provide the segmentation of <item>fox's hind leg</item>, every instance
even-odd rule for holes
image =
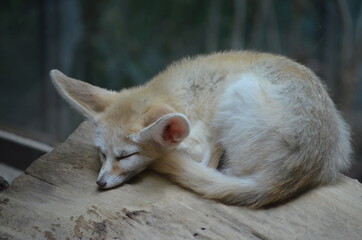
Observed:
[[[219,142],[225,150],[227,160],[222,172],[228,175],[241,176],[251,175],[266,169],[268,164],[265,159],[271,160],[284,158],[289,151],[284,144],[282,135],[279,131],[283,124],[283,116],[284,112],[280,107],[273,99],[274,86],[264,80],[253,74],[243,74],[238,81],[230,85],[221,96],[216,112],[215,125],[219,133]]]

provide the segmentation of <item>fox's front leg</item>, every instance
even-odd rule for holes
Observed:
[[[173,151],[175,152],[170,152],[159,158],[154,160],[150,167],[153,170],[159,173],[166,175],[176,182],[181,183],[178,177],[176,176],[181,176],[183,171],[187,168],[188,162],[192,161],[193,162],[198,162],[197,164],[203,165],[200,161],[196,161],[188,154],[184,152],[178,151]]]
[[[204,155],[196,154],[196,155],[191,151],[178,150],[172,151],[153,161],[151,165],[151,169],[157,172],[168,175],[180,175],[180,171],[184,171],[185,167],[188,166],[190,161],[195,162],[200,165],[206,166],[210,168],[216,169],[218,165],[223,152],[223,150],[219,144],[215,144],[210,151],[204,153]]]

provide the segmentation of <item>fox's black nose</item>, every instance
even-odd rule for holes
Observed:
[[[106,181],[105,181],[101,179],[97,180],[96,183],[97,183],[99,187],[104,188],[106,185]]]

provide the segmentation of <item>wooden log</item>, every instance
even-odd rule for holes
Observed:
[[[151,171],[147,171],[121,187],[106,191],[99,191],[95,182],[100,165],[96,151],[92,143],[94,128],[91,123],[85,122],[61,145],[34,162],[23,175],[16,179],[8,190],[0,194],[0,239],[158,239],[344,239],[362,239],[362,185],[356,181],[341,175],[337,184],[312,190],[284,204],[269,209],[255,210],[237,206],[229,206],[216,202],[203,199],[197,195],[172,183],[166,178]]]

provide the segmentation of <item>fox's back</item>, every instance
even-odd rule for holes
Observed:
[[[317,77],[308,69],[301,65],[284,57],[265,53],[261,53],[246,51],[241,52],[230,52],[218,53],[205,56],[201,55],[193,58],[187,58],[173,64],[154,78],[146,85],[148,90],[153,94],[165,95],[178,105],[182,111],[190,116],[190,118],[210,120],[221,95],[227,86],[240,79],[241,76],[246,73],[251,73],[267,81],[274,86],[278,86],[281,90],[280,94],[287,105],[290,101],[301,104],[308,99],[312,102],[315,97],[317,105],[322,98],[325,104],[332,105],[324,88]],[[325,106],[318,106],[322,108]]]

